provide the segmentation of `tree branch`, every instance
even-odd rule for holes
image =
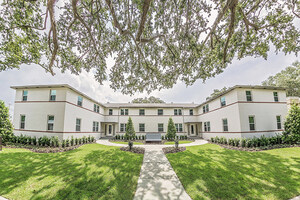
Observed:
[[[144,26],[146,21],[147,15],[150,5],[150,4],[152,0],[144,0],[143,9],[142,16],[141,14],[141,19],[137,35],[136,36],[136,40],[139,41],[140,41],[141,36],[144,29]]]
[[[52,31],[52,37],[53,49],[51,59],[50,58],[49,70],[52,75],[55,75],[52,68],[54,64],[54,60],[55,61],[59,45],[58,47],[57,31],[56,22],[55,20],[54,9],[55,0],[48,0],[47,7],[48,11],[49,10],[51,26],[49,33],[49,38]],[[51,51],[51,48],[50,49]]]

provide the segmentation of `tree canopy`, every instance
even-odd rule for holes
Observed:
[[[145,91],[150,92],[156,89],[170,88],[179,81],[191,86],[198,79],[205,80],[222,72],[234,58],[241,59],[247,56],[260,56],[266,59],[272,45],[276,52],[293,53],[297,54],[299,50],[299,31],[296,27],[296,21],[300,16],[300,2],[296,0],[190,0],[159,1],[145,0],[71,0],[67,1],[45,0],[2,0],[0,10],[0,71],[9,69],[18,68],[23,64],[37,64],[53,75],[55,67],[63,72],[69,69],[72,73],[77,74],[84,70],[93,72],[97,81],[101,84],[109,79],[111,88],[118,90],[125,94],[132,94],[137,91],[141,92]],[[116,63],[109,70],[106,61],[111,55]]]
[[[220,89],[215,89],[214,88],[213,93],[211,93],[209,97],[206,98],[206,100],[212,99],[213,98],[217,96],[223,92],[224,92],[230,88],[225,87],[221,89],[219,90]]]
[[[2,100],[0,100],[0,135],[4,144],[9,141],[9,140],[13,135],[13,126],[9,118],[9,109],[7,108]]]
[[[271,76],[266,80],[262,82],[262,85],[269,86],[278,86],[287,88],[287,96],[296,96],[300,97],[300,62],[298,61],[295,62],[291,65],[293,66],[289,66],[285,69],[273,76]]]
[[[159,98],[152,96],[148,97],[150,98],[144,97],[146,98],[136,98],[131,101],[131,103],[165,103],[164,101]]]

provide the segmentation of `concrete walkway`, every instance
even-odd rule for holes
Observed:
[[[170,164],[168,160],[160,147],[151,149],[146,147],[143,163],[141,170],[135,195],[134,200],[157,200],[168,199],[189,200],[191,199],[184,189],[176,174]]]
[[[186,200],[191,200],[190,196],[186,192],[177,176],[168,160],[162,150],[162,148],[166,147],[175,146],[173,145],[133,145],[136,147],[141,147],[145,148],[145,152],[137,187],[135,195],[134,200],[163,200],[167,199]],[[179,147],[188,146],[193,146],[205,144],[208,142],[204,140],[197,140],[191,143],[185,144],[180,144]],[[107,140],[98,140],[97,143],[105,145],[114,146],[128,146],[125,144],[120,144],[112,143]]]

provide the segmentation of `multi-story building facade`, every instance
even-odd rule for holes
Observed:
[[[287,112],[286,95],[284,88],[260,86],[235,86],[223,93],[201,104],[189,103],[180,104],[176,103],[143,104],[123,103],[108,103],[104,104],[94,100],[83,93],[68,85],[64,84],[62,85],[48,85],[14,86],[10,87],[16,90],[14,113],[14,120],[15,134],[19,135],[21,134],[35,136],[57,136],[61,138],[79,137],[91,135],[97,138],[104,137],[112,137],[118,134],[121,135],[125,133],[126,124],[130,115],[133,121],[135,130],[137,135],[143,135],[147,133],[166,133],[169,118],[172,117],[177,130],[177,135],[186,135],[190,137],[198,137],[206,139],[217,136],[223,136],[229,138],[254,137],[258,137],[262,135],[269,136],[282,132],[284,120]]]

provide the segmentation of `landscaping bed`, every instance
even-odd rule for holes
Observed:
[[[296,147],[300,147],[300,145],[295,145],[297,144],[292,145],[286,144],[280,144],[267,146],[255,147],[248,147],[250,148],[246,147],[234,146],[222,144],[217,144],[218,145],[224,148],[233,150],[246,151],[254,152],[255,151],[263,151],[267,150],[283,148]],[[209,141],[209,143],[214,144],[216,144],[217,143],[213,143]]]
[[[10,144],[2,147],[5,148],[20,148],[27,149],[33,152],[40,153],[53,153],[64,152],[76,149],[85,144],[75,145],[76,146],[63,147],[56,147],[38,146],[31,145],[15,144]],[[90,143],[85,143],[87,144],[91,144],[96,142],[92,142]]]
[[[186,150],[186,147],[179,147],[177,148],[173,147],[166,147],[162,149],[165,154],[173,153],[182,152]]]
[[[121,147],[120,150],[139,154],[144,154],[145,152],[145,148],[139,147],[132,147],[131,151],[129,148],[130,147]]]

